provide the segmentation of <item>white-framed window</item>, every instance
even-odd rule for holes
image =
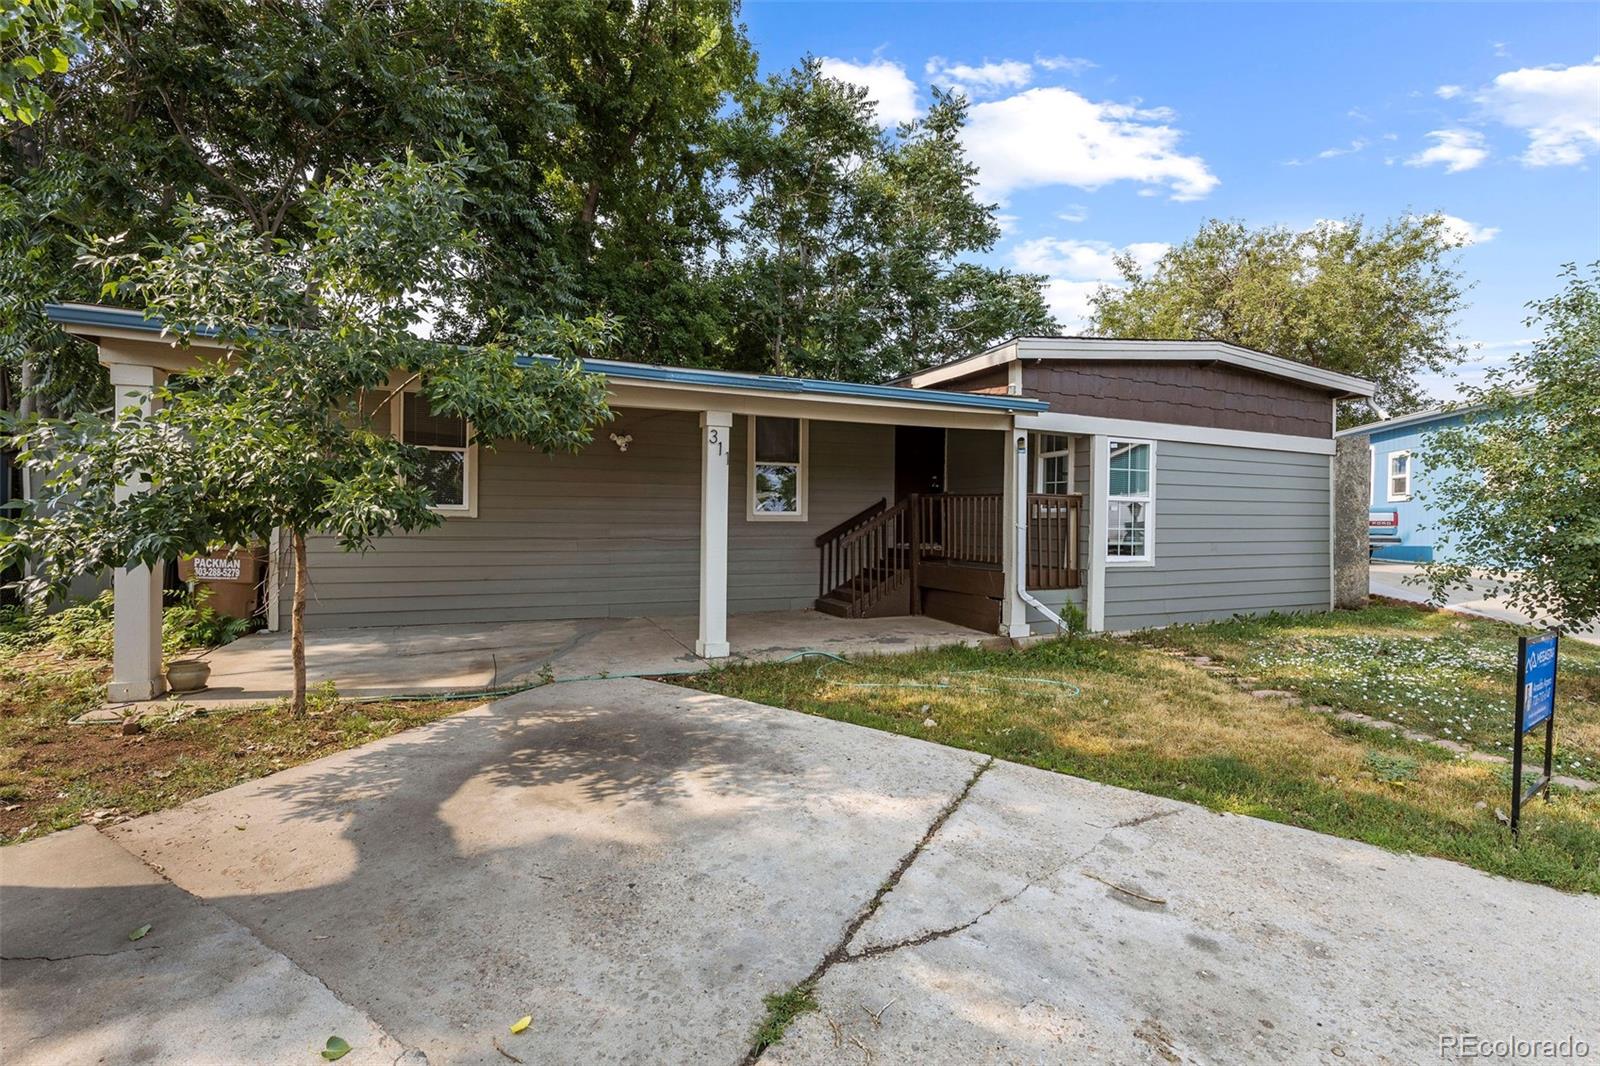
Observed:
[[[1108,507],[1104,544],[1108,564],[1149,564],[1153,561],[1155,457],[1155,443],[1151,441],[1109,439],[1107,496]]]
[[[1036,435],[1035,442],[1036,463],[1035,468],[1034,491],[1043,494],[1068,494],[1074,491],[1074,451],[1073,438],[1065,434],[1040,433]]]
[[[751,520],[802,521],[806,519],[808,482],[807,469],[809,426],[805,419],[750,416],[747,435],[747,466],[751,474],[749,478],[747,518]]]
[[[1400,502],[1410,500],[1412,495],[1411,489],[1412,475],[1412,456],[1409,450],[1390,453],[1388,457],[1387,476],[1387,502]]]
[[[397,439],[424,449],[422,481],[427,485],[434,502],[433,509],[442,514],[460,517],[477,517],[477,445],[473,443],[470,425],[462,418],[433,412],[426,396],[419,391],[404,391],[393,405],[392,427]]]

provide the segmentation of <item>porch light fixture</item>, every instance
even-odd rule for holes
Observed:
[[[616,433],[610,433],[610,440],[615,443],[621,452],[626,452],[633,438],[631,434],[620,435]]]

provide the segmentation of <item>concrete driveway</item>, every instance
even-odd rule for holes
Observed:
[[[1436,1060],[1441,1036],[1584,1038],[1599,1046],[1600,901],[1491,877],[1471,870],[1091,783],[830,721],[633,679],[550,686],[101,832],[86,828],[1,851],[0,1059],[16,1062],[308,1062],[334,1032],[356,1045],[346,1063],[747,1062],[766,997],[814,976],[819,1005],[761,1058],[769,1063],[1178,1062],[1412,1062]],[[527,1013],[534,1025],[516,1037],[506,1027]],[[151,933],[131,943],[126,930],[147,921]]]

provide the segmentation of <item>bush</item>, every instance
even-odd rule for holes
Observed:
[[[31,648],[49,647],[63,655],[77,657],[110,657],[113,643],[113,594],[109,589],[90,601],[80,601],[53,613],[14,607],[0,608],[0,651],[11,653]],[[184,602],[165,609],[163,617],[163,650],[169,655],[191,648],[210,648],[229,643],[251,630],[253,621],[220,614],[208,604],[210,592],[203,585],[185,597]]]

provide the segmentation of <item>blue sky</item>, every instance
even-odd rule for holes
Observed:
[[[1472,291],[1457,327],[1459,340],[1477,346],[1458,376],[1426,380],[1441,400],[1526,342],[1525,302],[1555,292],[1560,263],[1600,260],[1600,4],[1308,4],[830,3],[747,0],[743,15],[766,72],[780,71],[808,53],[823,57],[829,72],[866,85],[886,118],[908,118],[928,102],[930,84],[962,86],[974,103],[968,143],[988,199],[1000,201],[1005,234],[990,260],[1050,274],[1052,304],[1071,330],[1091,289],[1108,277],[1110,252],[1126,248],[1147,261],[1215,216],[1296,227],[1357,214],[1376,222],[1410,212],[1443,212],[1473,242],[1458,254]]]

